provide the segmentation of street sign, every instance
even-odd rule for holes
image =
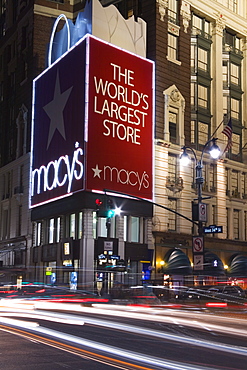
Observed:
[[[203,227],[203,231],[205,234],[212,233],[222,233],[223,231],[223,226],[222,226],[211,225],[207,227]]]
[[[104,241],[104,251],[113,251],[113,242],[111,241]]]
[[[204,241],[203,236],[194,236],[193,239],[193,253],[202,253],[204,250]]]
[[[203,270],[204,258],[203,254],[197,254],[199,255],[194,255],[194,260],[193,258],[194,264],[194,270]]]

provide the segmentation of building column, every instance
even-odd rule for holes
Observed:
[[[211,131],[213,133],[221,122],[223,121],[223,102],[222,98],[223,94],[223,84],[222,61],[222,45],[223,31],[225,27],[225,23],[222,14],[219,13],[217,19],[215,20],[214,27],[212,33],[212,42],[213,40],[211,52],[212,70],[212,83],[211,104],[213,119]],[[219,133],[223,130],[221,125]]]
[[[79,285],[82,285],[82,289],[94,290],[94,282],[95,278],[94,273],[94,249],[93,226],[93,210],[84,210],[83,215],[83,237],[80,242],[80,268],[79,281]]]
[[[221,233],[217,234],[217,237],[222,239],[226,239],[227,233],[226,234],[227,229],[226,204],[226,192],[225,171],[225,167],[223,161],[218,161],[217,166],[217,188],[216,205],[217,205],[216,209],[217,217],[216,215],[217,225],[219,226],[223,226],[223,233]]]

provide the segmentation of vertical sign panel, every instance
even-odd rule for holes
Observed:
[[[153,139],[153,63],[130,53],[90,37],[89,60],[89,89],[87,161],[87,189],[92,190],[102,190],[106,188],[145,198],[152,199]]]

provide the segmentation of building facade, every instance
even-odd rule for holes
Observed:
[[[139,284],[144,276],[161,283],[164,275],[182,284],[188,281],[192,283],[199,279],[209,282],[230,277],[241,279],[247,277],[247,219],[246,118],[246,38],[247,8],[244,0],[194,1],[181,0],[101,1],[103,7],[114,6],[126,20],[133,16],[137,22],[139,17],[146,22],[146,42],[147,58],[155,62],[154,200],[155,204],[153,214],[149,203],[124,198],[125,205],[122,214],[112,218],[110,232],[106,225],[104,217],[97,217],[95,200],[100,196],[89,192],[81,197],[77,195],[69,202],[65,199],[28,210],[32,98],[32,82],[47,66],[47,54],[53,24],[59,15],[63,14],[74,22],[79,12],[83,11],[87,1],[61,1],[32,0],[26,1],[1,1],[0,69],[0,114],[1,190],[0,253],[2,282],[19,278],[50,282],[50,272],[56,273],[56,281],[60,284],[69,284],[71,272],[78,271],[78,282],[81,287],[94,288],[96,280],[101,283],[101,273],[105,268],[105,258],[98,258],[104,253],[108,240],[113,255],[122,258],[125,272],[107,272],[107,285],[111,284],[114,279],[130,284]],[[222,154],[218,161],[211,161],[207,149],[203,155],[203,194],[207,208],[207,225],[220,225],[224,232],[204,235],[203,270],[193,270],[193,237],[198,234],[197,226],[192,221],[192,204],[197,197],[197,188],[195,184],[195,161],[187,168],[181,166],[179,159],[182,147],[187,146],[193,149],[199,159],[206,143],[212,136],[216,137]],[[231,118],[232,125],[232,146],[224,153],[228,138],[221,132]],[[122,206],[122,198],[113,195],[113,199],[117,206]],[[116,265],[107,255],[107,264]]]

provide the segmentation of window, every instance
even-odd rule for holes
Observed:
[[[176,35],[169,33],[168,34],[168,58],[172,59],[173,60],[177,60],[178,41],[178,37]]]
[[[175,213],[168,211],[168,230],[172,231],[176,231],[176,218],[177,218]],[[172,198],[169,198],[168,201],[168,208],[175,211],[177,210],[177,200]]]
[[[208,39],[210,34],[210,21],[209,23],[206,19],[199,16],[193,13],[192,16],[192,35],[200,35]]]
[[[177,176],[177,156],[169,153],[168,156],[168,178],[169,176],[171,180],[175,180]]]
[[[175,24],[178,24],[178,0],[168,0],[168,21]]]
[[[133,242],[139,242],[140,240],[140,219],[137,217],[132,217],[131,215],[130,220],[130,234],[131,236],[130,241]]]
[[[241,174],[241,191],[243,199],[247,199],[247,172],[246,174],[245,172]]]
[[[198,144],[203,145],[208,141],[209,133],[209,129],[208,124],[202,122],[198,122]]]
[[[208,88],[204,86],[200,85],[198,85],[198,106],[207,109],[208,107]]]
[[[69,235],[71,238],[75,238],[75,214],[71,214],[69,218]]]
[[[234,209],[233,212],[233,236],[235,240],[239,240],[239,212],[240,214],[239,210]]]
[[[198,47],[198,69],[200,69],[204,71],[208,71],[208,65],[209,67],[208,58],[208,50],[203,49],[200,47]]]
[[[227,218],[226,227],[226,234],[228,240],[229,238],[230,222],[230,209],[228,208],[226,208],[226,214]]]
[[[132,242],[136,242],[140,243],[144,242],[143,237],[143,219],[139,217],[131,216],[124,216],[124,241]]]
[[[82,213],[81,211],[78,216],[78,239],[81,239],[82,237],[82,226],[83,226],[82,224],[83,220]]]
[[[227,0],[227,7],[231,10],[236,13],[237,11],[238,0]]]
[[[240,116],[240,101],[238,99],[232,98],[231,99],[231,117],[234,119],[239,120]]]
[[[58,217],[57,220],[56,235],[56,242],[58,243],[60,240],[61,222],[61,217]]]
[[[242,53],[240,50],[241,45],[240,47],[241,41],[240,43],[240,38],[238,37],[232,32],[226,29],[225,29],[224,33],[223,42],[223,49],[228,52],[231,51],[237,54],[241,55]]]
[[[55,226],[55,222],[54,218],[53,218],[49,220],[49,231],[48,240],[49,244],[53,243],[54,241],[54,236]]]
[[[239,159],[241,158],[242,150],[241,139],[241,135],[233,133],[232,136],[232,143],[231,152],[233,156],[239,157]],[[237,159],[236,157],[235,159]]]
[[[244,239],[246,242],[247,238],[247,211],[244,211]]]
[[[231,72],[230,79],[231,83],[236,85],[240,86],[240,66],[236,64],[232,63],[231,64]]]
[[[8,210],[3,210],[2,215],[2,239],[8,239],[8,232],[9,224],[9,220],[8,218],[9,214]]]
[[[238,198],[239,196],[238,179],[238,172],[233,170],[231,172],[231,176],[232,192],[232,196]]]
[[[216,183],[217,185],[216,176],[216,172],[217,168],[215,164],[210,164],[209,171],[209,188],[210,192],[216,192]]]
[[[177,139],[177,135],[178,117],[178,109],[173,109],[169,111],[169,127],[170,141],[175,144],[176,144],[178,140]]]
[[[42,228],[42,223],[40,222],[39,221],[36,225],[36,241],[35,245],[37,246],[41,245]]]

